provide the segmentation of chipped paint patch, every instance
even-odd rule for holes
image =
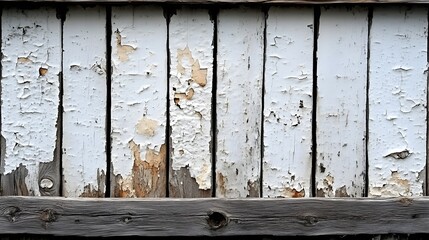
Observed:
[[[134,52],[136,48],[130,45],[126,45],[122,43],[122,38],[121,34],[119,30],[117,30],[115,31],[117,50],[116,48],[117,53],[116,54],[119,60],[121,61],[125,61],[129,60],[129,55],[133,52]]]
[[[25,165],[21,164],[16,168],[17,169],[11,171],[11,172],[1,176],[2,184],[1,188],[0,189],[0,195],[5,196],[15,195],[20,196],[29,196],[30,192],[26,183],[26,179],[29,173]]]
[[[161,183],[166,180],[165,172],[166,162],[166,149],[165,145],[162,145],[159,152],[152,149],[146,149],[145,159],[141,159],[140,146],[132,140],[129,143],[129,147],[131,151],[133,158],[132,174],[130,178],[125,179],[119,175],[115,176],[116,183],[114,193],[114,197],[156,197],[165,190],[156,188],[164,186],[165,185]]]
[[[372,197],[386,197],[409,196],[413,196],[413,192],[411,190],[411,184],[409,180],[402,177],[400,173],[394,170],[391,174],[390,178],[380,187],[372,187],[370,192]]]
[[[282,196],[290,198],[300,198],[305,197],[305,191],[306,190],[302,189],[299,191],[294,188],[287,187],[283,189],[283,194]]]
[[[106,176],[104,171],[102,169],[101,172],[101,174],[99,169],[98,168],[97,173],[97,185],[96,187],[88,183],[89,184],[85,185],[83,190],[80,196],[78,197],[88,197],[99,198],[103,198],[105,194],[106,182]]]
[[[151,137],[155,136],[157,128],[159,127],[159,125],[158,121],[151,119],[150,119],[146,117],[141,118],[136,125],[136,133],[142,135],[148,136]]]

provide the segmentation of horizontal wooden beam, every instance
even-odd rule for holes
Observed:
[[[264,4],[309,4],[313,5],[326,4],[425,4],[429,3],[429,0],[1,0],[1,2],[8,2],[12,3],[16,2],[20,3],[24,2],[43,3],[95,3],[99,4],[114,3],[162,3],[185,4],[247,4],[251,3]]]
[[[375,234],[386,234],[391,233],[404,234],[429,233],[429,198],[361,199],[337,199],[318,198],[296,199],[144,199],[82,199],[27,197],[0,197],[0,227],[2,234],[37,234],[61,236],[109,237],[118,236],[219,236],[254,235],[295,236]]]

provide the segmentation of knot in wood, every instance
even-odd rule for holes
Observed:
[[[52,209],[46,209],[41,213],[40,218],[41,220],[48,223],[53,222],[55,222],[57,219],[57,215],[58,215],[56,211]]]
[[[207,215],[208,215],[207,222],[210,228],[215,230],[218,229],[219,229],[227,225],[228,224],[228,220],[227,215],[218,211],[209,211]]]
[[[43,189],[51,189],[54,185],[53,181],[51,179],[47,178],[42,178],[39,184],[39,186]]]
[[[306,226],[313,226],[317,224],[319,220],[318,219],[318,218],[314,216],[310,216],[308,215],[303,217],[305,227]]]
[[[15,222],[18,217],[21,210],[20,208],[13,206],[9,206],[11,207],[6,207],[3,212],[3,215],[7,218],[9,222]]]

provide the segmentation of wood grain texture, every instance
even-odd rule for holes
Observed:
[[[170,94],[169,98],[170,104],[170,131],[171,147],[170,174],[169,183],[170,197],[212,197],[212,163],[211,159],[212,129],[211,123],[212,119],[211,113],[212,109],[213,43],[214,24],[210,19],[208,10],[184,8],[178,11],[171,17],[169,28],[169,46],[171,63],[170,68]]]
[[[397,7],[395,8],[375,8],[370,36],[370,47],[371,55],[370,59],[369,118],[369,147],[368,151],[369,165],[369,196],[374,197],[411,196],[418,196],[423,195],[425,178],[427,129],[427,41],[428,13],[427,8],[410,7]]]
[[[132,6],[126,7],[113,7],[112,12],[112,105],[111,111],[112,141],[112,187],[111,194],[116,197],[166,197],[167,184],[165,135],[166,129],[167,93],[167,51],[166,47],[167,31],[166,20],[163,15],[162,7]]]
[[[106,39],[106,7],[83,8],[78,6],[70,6],[68,10],[64,24],[63,33],[64,42],[63,47],[63,76],[64,80],[63,85],[64,92],[63,101],[63,195],[67,197],[103,197],[105,192],[106,156],[105,150],[106,138],[105,130],[106,108]]]
[[[341,7],[321,9],[317,59],[318,90],[317,101],[317,151],[316,180],[317,196],[334,197],[361,197],[365,192],[366,164],[366,139],[366,102],[367,80],[367,53],[368,31],[368,12],[365,8],[355,7],[351,8]]]
[[[259,197],[260,193],[261,134],[262,104],[263,61],[264,47],[264,30],[265,20],[263,12],[259,9],[241,8],[239,9],[223,9],[219,12],[218,21],[218,35],[217,74],[218,78],[217,89],[217,116],[216,183],[216,196],[233,198],[246,197]]]
[[[46,3],[93,3],[95,2],[99,4],[102,3],[163,3],[190,4],[207,4],[228,3],[235,4],[240,3],[244,4],[249,3],[274,4],[310,4],[314,5],[327,4],[338,4],[342,3],[353,4],[365,4],[369,3],[374,4],[380,4],[378,3],[387,4],[409,3],[420,4],[425,4],[429,3],[429,0],[2,0],[3,2],[12,3],[23,2]]]
[[[284,8],[276,7],[269,10],[267,22],[267,37],[265,75],[264,118],[263,195],[265,197],[310,197],[311,190],[310,186],[312,162],[311,152],[312,138],[312,129],[313,51],[313,26],[314,12],[312,8]]]
[[[93,236],[104,237],[111,236],[228,236],[305,236],[370,234],[405,233],[429,233],[427,226],[429,215],[429,198],[404,198],[379,200],[342,198],[264,199],[184,199],[178,200],[156,199],[86,199],[19,197],[1,197],[0,202],[0,228],[3,234],[49,234],[59,236]]]
[[[58,195],[60,186],[59,149],[58,144],[62,140],[58,138],[59,111],[61,59],[61,20],[57,19],[55,8],[43,8],[28,10],[9,8],[4,8],[2,14],[2,77],[1,82],[2,122],[2,151],[3,159],[1,172],[2,176],[2,195]]]

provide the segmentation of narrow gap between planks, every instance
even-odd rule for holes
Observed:
[[[317,118],[316,120],[317,112],[317,85],[318,87],[317,80],[317,56],[318,42],[319,30],[320,16],[321,12],[320,7],[316,6],[318,7],[314,7],[314,22],[313,29],[314,33],[313,42],[314,40],[313,47],[313,95],[313,100],[312,123],[312,158],[311,181],[311,196],[316,197],[316,180],[317,158],[317,141],[316,137],[317,127]]]
[[[56,148],[60,149],[55,149],[55,153],[54,158],[57,157],[59,162],[59,192],[58,192],[60,196],[63,196],[63,171],[62,173],[63,165],[63,109],[63,105],[64,85],[63,81],[64,63],[64,24],[66,17],[67,10],[65,6],[57,7],[57,18],[61,18],[61,41],[60,45],[61,49],[61,71],[59,75],[59,102],[58,109],[57,132],[57,140]]]
[[[164,12],[164,16],[166,20],[167,36],[166,42],[167,62],[167,77],[166,75],[167,80],[166,107],[167,111],[166,112],[166,117],[165,142],[167,151],[166,152],[166,172],[165,170],[166,178],[166,197],[169,198],[170,180],[170,171],[171,149],[171,144],[170,137],[171,133],[170,116],[170,103],[169,99],[170,95],[170,76],[171,66],[170,68],[171,61],[169,45],[170,43],[169,37],[170,31],[170,25],[171,17],[173,13],[173,10],[167,7],[164,7],[163,12]]]
[[[112,172],[111,165],[112,167],[111,160],[111,91],[112,69],[111,58],[112,48],[111,44],[112,30],[111,13],[112,9],[111,6],[106,6],[106,87],[107,91],[106,92],[106,118],[105,125],[106,143],[105,147],[106,157],[106,170],[105,197],[111,197],[111,176]]]
[[[269,7],[263,9],[264,16],[263,43],[263,54],[262,87],[262,91],[261,98],[262,96],[261,109],[261,140],[260,145],[261,143],[260,162],[260,183],[259,185],[260,197],[263,198],[263,183],[264,155],[264,124],[265,94],[265,84],[266,76],[265,78],[266,68],[266,61],[267,39],[267,23]]]
[[[363,195],[363,197],[368,197],[369,193],[369,159],[368,155],[369,133],[369,97],[370,81],[369,77],[370,71],[370,60],[371,38],[370,40],[371,35],[371,31],[373,15],[373,8],[369,6],[368,11],[368,25],[367,46],[367,76],[366,82],[367,80],[366,89],[366,120],[365,141],[365,150],[366,148],[365,155],[365,187]]]
[[[429,114],[429,110],[428,106],[429,102],[429,33],[427,36],[427,58],[426,73],[427,81],[426,92],[427,96],[426,109],[426,175],[424,183],[424,190],[423,194],[424,196],[428,196],[429,189],[428,179],[429,181],[429,167],[428,169],[429,163],[429,156],[428,158],[429,150],[429,139],[428,141],[429,135],[429,120],[428,122]],[[429,8],[427,8],[427,27],[426,31],[429,31]]]
[[[213,24],[213,39],[212,43],[213,47],[213,65],[212,72],[213,70],[212,77],[212,98],[211,117],[212,115],[211,124],[211,154],[212,170],[211,168],[212,176],[212,197],[216,197],[216,162],[217,140],[217,104],[216,106],[217,100],[217,65],[218,37],[217,32],[218,34],[218,20],[219,8],[214,8],[209,10],[210,17]]]

